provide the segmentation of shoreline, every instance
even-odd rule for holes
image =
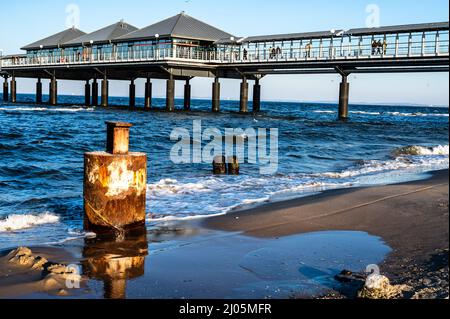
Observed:
[[[279,290],[266,291],[265,285],[274,287],[287,281],[306,277],[315,282],[314,276],[324,276],[326,284],[320,280],[307,288],[301,288],[296,293],[282,290],[286,298],[317,298],[332,299],[355,298],[361,283],[342,283],[332,278],[342,270],[360,271],[369,264],[378,263],[382,274],[387,276],[393,284],[406,284],[414,289],[406,298],[448,298],[448,170],[434,172],[431,178],[399,184],[325,191],[321,194],[259,206],[255,208],[200,220],[173,221],[154,229],[148,228],[146,236],[119,242],[114,242],[80,239],[60,245],[31,246],[34,262],[42,257],[58,265],[78,264],[90,270],[82,275],[82,289],[72,292],[64,288],[63,282],[67,272],[48,276],[48,270],[36,271],[30,268],[8,263],[5,255],[12,252],[4,250],[0,254],[0,298],[26,297],[30,298],[102,298],[101,291],[114,282],[121,292],[107,297],[156,298],[206,297],[222,298],[245,287],[258,287],[257,292],[238,296],[276,298]],[[127,290],[123,280],[116,281],[116,276],[107,270],[120,266],[133,282],[131,290]],[[162,285],[166,289],[145,290],[156,285]],[[207,287],[213,285],[207,296],[200,287]],[[180,295],[173,295],[173,290],[179,291]],[[275,280],[271,285],[268,278]]]
[[[434,280],[446,287],[446,293],[448,297],[448,260],[449,238],[448,195],[449,191],[449,170],[431,172],[432,176],[428,179],[390,185],[325,191],[317,195],[281,202],[265,204],[255,208],[233,212],[226,215],[212,218],[204,221],[201,226],[216,230],[241,233],[247,236],[262,238],[276,238],[289,235],[322,231],[362,231],[381,238],[392,250],[380,267],[381,271],[397,283],[409,282],[417,291],[421,288],[430,290],[422,282],[428,283],[434,279],[422,278],[427,274],[433,276],[430,272],[439,265],[443,278]],[[445,264],[447,271],[441,271]]]

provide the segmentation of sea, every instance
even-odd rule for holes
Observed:
[[[83,156],[85,152],[104,150],[106,137],[105,121],[132,122],[130,145],[132,151],[148,153],[147,222],[150,227],[158,227],[170,221],[195,219],[224,214],[233,210],[249,208],[267,203],[313,195],[325,190],[389,184],[425,178],[430,171],[449,168],[449,107],[425,107],[402,105],[351,105],[349,121],[337,121],[337,105],[324,103],[262,102],[262,112],[255,114],[239,114],[239,101],[221,101],[221,113],[212,113],[210,100],[192,100],[191,112],[183,111],[183,100],[176,100],[177,112],[171,113],[164,112],[165,100],[153,99],[153,111],[143,111],[143,99],[137,99],[138,109],[132,110],[120,106],[129,104],[127,98],[110,98],[111,108],[85,107],[83,96],[59,96],[59,106],[33,105],[33,95],[18,95],[18,103],[0,103],[0,250],[16,247],[62,243],[86,236],[83,230]],[[241,163],[240,176],[213,176],[211,162],[175,164],[170,155],[177,142],[170,138],[174,129],[182,129],[192,134],[194,125],[201,121],[202,129],[217,128],[225,134],[225,128],[278,130],[278,170],[269,174],[261,174],[261,163]]]

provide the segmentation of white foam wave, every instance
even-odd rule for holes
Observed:
[[[94,111],[94,108],[79,108],[81,107],[75,108],[55,108],[35,107],[18,107],[14,108],[0,108],[0,111],[17,112],[69,112],[79,112],[86,111],[91,112],[89,111]]]
[[[394,154],[399,155],[423,155],[427,156],[434,155],[449,155],[449,145],[440,145],[435,147],[415,146],[410,146],[402,148],[399,149],[394,152]]]
[[[395,112],[379,112],[359,111],[350,111],[349,113],[357,115],[361,115],[382,116],[387,116],[385,115],[391,116],[412,117],[449,117],[449,113],[423,113],[419,112],[415,113]],[[326,110],[317,110],[313,112],[319,114],[336,114],[337,112],[338,111]]]
[[[9,232],[14,231],[31,228],[42,225],[47,224],[54,224],[59,222],[59,217],[55,215],[48,212],[37,215],[33,215],[29,214],[23,215],[16,214],[7,216],[6,219],[0,220],[0,232]]]
[[[199,183],[180,183],[176,180],[172,179],[164,179],[156,183],[148,185],[148,190],[151,194],[156,196],[161,195],[170,195],[185,194],[189,194],[201,192],[206,192],[211,191],[205,184]]]

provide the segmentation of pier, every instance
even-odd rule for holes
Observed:
[[[167,81],[166,108],[168,112],[175,111],[175,87],[178,81],[184,82],[184,110],[189,110],[191,105],[191,80],[196,77],[213,78],[211,111],[220,113],[220,78],[241,80],[239,112],[249,113],[249,83],[253,82],[253,95],[252,112],[261,111],[262,80],[269,75],[296,74],[300,75],[317,74],[339,74],[342,79],[339,92],[339,119],[346,120],[349,114],[350,74],[367,73],[443,72],[449,72],[449,23],[445,22],[356,29],[245,37],[238,37],[182,13],[175,16],[141,29],[121,21],[89,34],[75,28],[69,29],[21,48],[27,53],[1,57],[0,74],[4,79],[3,88],[3,100],[15,103],[17,99],[17,78],[36,78],[36,104],[42,103],[42,79],[49,79],[49,105],[58,105],[58,80],[75,80],[85,82],[85,105],[108,107],[109,82],[114,80],[129,81],[129,106],[134,109],[136,93],[135,81],[141,78],[146,79],[145,90],[145,109],[152,109],[152,79],[163,79]],[[99,80],[100,84],[100,105],[99,100]]]

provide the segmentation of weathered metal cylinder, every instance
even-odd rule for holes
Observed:
[[[348,108],[349,98],[349,84],[346,77],[344,77],[342,83],[340,84],[339,107],[339,119],[342,120],[347,120],[349,112]]]
[[[36,104],[42,104],[42,83],[40,78],[39,78],[37,83],[36,84]]]
[[[185,111],[189,111],[191,108],[191,86],[189,82],[190,81],[186,81],[186,83],[184,89],[184,109]]]
[[[49,104],[54,106],[57,105],[57,82],[55,77],[53,77],[50,82],[49,85]]]
[[[167,79],[166,98],[166,111],[171,112],[173,112],[175,109],[175,82],[173,79],[169,79],[168,81]]]
[[[216,156],[213,160],[213,173],[216,175],[223,175],[227,173],[226,160],[225,156]]]
[[[3,84],[3,100],[4,102],[8,102],[9,98],[9,87],[7,78],[5,78],[5,80]]]
[[[121,236],[137,228],[145,225],[146,209],[147,156],[143,153],[128,153],[129,130],[132,125],[127,123],[107,122],[107,152],[94,152],[85,154],[84,181],[84,195],[85,229],[100,234],[109,234],[114,233]]]
[[[11,101],[12,103],[16,103],[17,101],[17,86],[15,78],[13,77],[11,81]]]
[[[239,175],[240,171],[240,165],[237,156],[230,156],[228,159],[228,174],[231,175]]]
[[[152,84],[149,78],[148,78],[146,83],[145,86],[145,109],[151,109],[152,105]]]
[[[259,84],[259,80],[257,80],[254,86],[253,93],[253,112],[256,113],[260,112],[261,106],[261,85]]]
[[[108,107],[109,91],[109,83],[105,76],[102,82],[101,87],[101,106],[104,107]]]
[[[89,81],[90,80],[87,80],[85,86],[85,106],[90,106],[91,104],[91,87]]]
[[[97,79],[94,79],[92,85],[92,106],[98,106],[98,84]]]
[[[212,112],[218,113],[219,111],[220,113],[220,83],[218,78],[216,78],[212,85]]]
[[[129,107],[131,108],[135,108],[136,106],[136,86],[133,79],[129,87]]]
[[[241,84],[240,95],[240,112],[243,113],[248,113],[248,88],[249,90],[248,82],[245,80],[243,80]]]

